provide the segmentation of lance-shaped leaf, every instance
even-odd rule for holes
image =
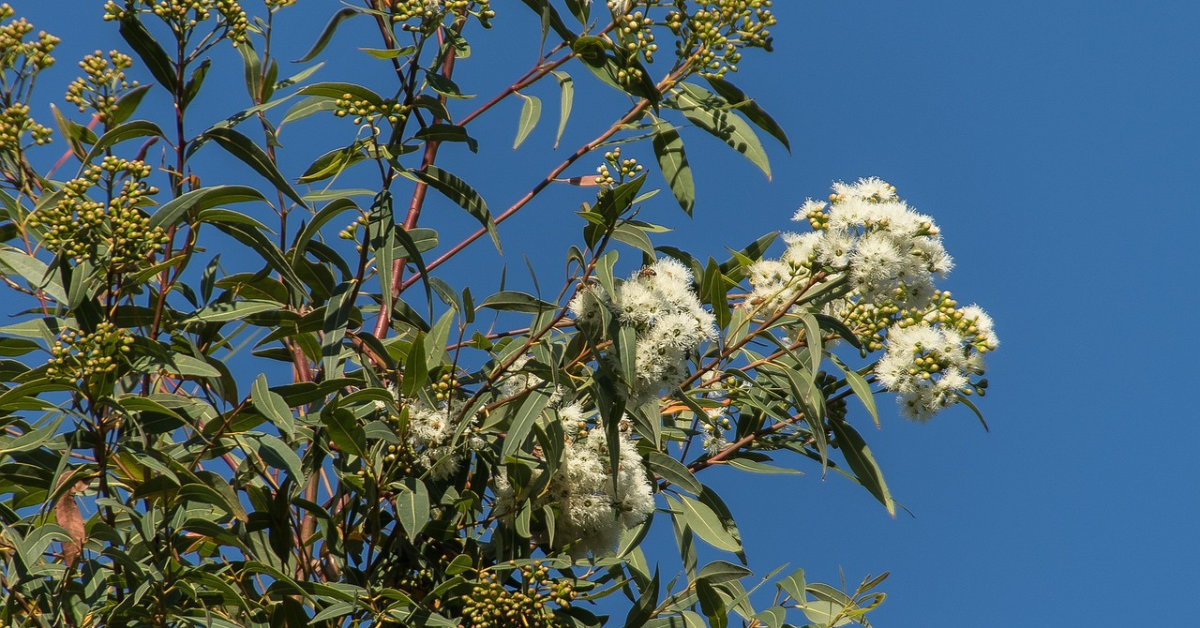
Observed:
[[[354,8],[346,7],[337,11],[328,22],[322,31],[317,40],[306,54],[295,62],[297,63],[309,61],[316,57],[328,44],[332,38],[337,28],[342,22],[359,14],[361,11]]]
[[[294,190],[263,149],[240,132],[227,128],[214,128],[206,132],[203,136],[215,141],[231,154],[243,162],[269,181],[281,192],[303,207],[307,206],[302,197]]]
[[[704,489],[687,467],[671,456],[657,452],[649,452],[648,462],[650,469],[660,477],[674,485],[697,495]]]
[[[890,515],[895,516],[895,503],[885,482],[881,470],[860,434],[847,421],[831,418],[829,422],[841,450],[850,468],[862,485],[884,505]]]
[[[265,375],[259,374],[255,380],[252,390],[252,400],[257,410],[268,418],[281,434],[289,438],[293,436],[295,429],[295,421],[291,410],[281,396],[270,390]]]
[[[725,526],[716,512],[706,504],[683,495],[678,496],[681,506],[680,513],[687,524],[699,537],[714,547],[731,552],[740,552],[742,548],[740,541],[727,531]]]
[[[693,210],[695,201],[695,188],[692,174],[680,135],[670,124],[661,119],[654,122],[655,133],[652,142],[654,151],[664,177],[681,208],[690,216]]]
[[[749,124],[742,118],[731,110],[731,106],[725,100],[698,86],[687,83],[683,83],[673,99],[668,104],[680,110],[686,118],[700,128],[716,137],[744,156],[762,170],[769,180],[771,177],[769,159],[757,136]]]
[[[740,89],[724,78],[713,76],[704,76],[706,80],[716,93],[728,102],[751,122],[776,139],[791,153],[789,141],[783,129],[755,100],[745,95]]]
[[[322,368],[326,377],[341,377],[340,369],[341,365],[339,358],[350,316],[350,312],[354,305],[352,296],[356,293],[354,280],[337,285],[326,307],[322,328],[323,338],[321,349],[322,353]]]
[[[120,22],[119,31],[122,36],[142,61],[155,79],[170,92],[174,94],[178,89],[178,83],[173,63],[164,50],[139,20],[135,11],[127,11]]]
[[[166,229],[176,224],[181,217],[226,204],[256,201],[266,201],[265,197],[254,188],[243,186],[215,186],[205,187],[185,193],[161,206],[150,218],[150,226]]]
[[[484,226],[498,251],[501,251],[499,236],[492,217],[487,205],[483,198],[468,184],[456,176],[433,165],[429,165],[423,170],[410,172],[418,179],[438,191],[464,209]]]
[[[540,118],[542,107],[541,100],[536,97],[518,94],[524,100],[523,104],[518,127],[517,135],[513,145],[514,149],[518,148],[525,140],[536,126]]]
[[[506,435],[501,454],[502,460],[517,453],[530,433],[535,422],[549,403],[551,394],[542,387],[534,390],[527,395],[515,415]]]
[[[491,295],[479,304],[479,308],[488,308],[500,311],[510,311],[530,313],[537,313],[558,308],[556,304],[545,301],[523,292],[513,291],[500,291]]]
[[[121,142],[131,139],[142,137],[156,137],[167,138],[162,130],[154,123],[142,120],[136,120],[118,126],[110,130],[100,137],[84,158],[82,163],[90,163],[107,149]]]
[[[420,130],[414,134],[414,138],[419,140],[439,142],[458,142],[465,143],[471,152],[478,152],[478,141],[471,137],[463,126],[444,123],[434,123]]]
[[[573,104],[574,92],[574,86],[572,77],[568,74],[564,72],[555,71],[551,73],[555,76],[560,88],[560,118],[555,140],[554,148],[557,149],[570,116]]]

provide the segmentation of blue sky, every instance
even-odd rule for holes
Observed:
[[[646,209],[645,219],[677,227],[660,242],[719,257],[768,231],[789,228],[788,218],[806,196],[824,197],[832,180],[874,175],[889,180],[912,205],[935,217],[958,264],[947,284],[963,302],[977,301],[994,316],[1003,345],[990,361],[990,395],[981,403],[992,430],[986,434],[967,410],[955,408],[925,425],[906,423],[889,408],[881,431],[864,430],[898,500],[914,514],[891,519],[867,493],[839,479],[816,474],[771,478],[707,470],[738,516],[753,565],[764,572],[784,560],[808,570],[810,580],[836,581],[843,569],[851,587],[866,572],[891,571],[887,601],[874,617],[877,626],[974,627],[1025,625],[1088,626],[1140,620],[1179,622],[1190,610],[1173,607],[1196,596],[1200,481],[1192,451],[1200,433],[1193,401],[1200,344],[1191,326],[1199,306],[1196,256],[1200,123],[1200,5],[1188,2],[1021,1],[974,3],[955,1],[777,0],[774,55],[749,54],[734,81],[785,124],[794,153],[770,145],[774,182],[709,138],[685,132],[701,199],[689,223],[665,193]],[[510,150],[520,104],[510,103],[488,114],[481,158],[447,150],[444,162],[467,174],[495,207],[503,207],[594,131],[586,119],[621,101],[604,92],[579,101],[560,154],[549,154],[557,115],[557,89],[551,83],[531,89],[547,106],[541,124],[519,152]],[[565,247],[577,239],[579,191],[561,186],[502,228],[510,276],[525,275],[520,251],[557,279]],[[99,3],[10,1],[21,15],[64,38],[55,75],[41,86],[43,97],[58,97],[82,53],[123,46],[111,25],[99,22]],[[499,61],[532,59],[536,24],[522,4],[496,1],[499,20],[516,43],[478,42],[476,55],[460,64],[461,85],[481,95],[504,83]],[[339,4],[330,0],[304,0],[284,25],[295,35],[288,49],[296,59]],[[359,57],[334,59],[319,80],[386,81],[386,66]],[[498,279],[485,244],[478,257],[447,266],[447,278],[487,288]],[[331,47],[376,46],[365,23],[341,31]],[[281,140],[330,148],[345,139],[309,135],[300,127]],[[226,94],[212,94],[216,120],[240,106]],[[471,229],[452,214],[445,233]],[[307,166],[308,149],[296,152],[295,173]],[[89,13],[62,20],[66,4]],[[240,93],[240,70],[224,78]]]

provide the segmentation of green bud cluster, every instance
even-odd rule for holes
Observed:
[[[29,115],[30,107],[22,103],[18,103],[4,109],[0,114],[0,152],[14,152],[22,149],[21,142],[23,135],[28,132],[34,144],[43,145],[51,141],[51,129],[34,121]]]
[[[162,227],[151,226],[149,218],[139,207],[152,202],[147,198],[159,191],[143,180],[150,175],[152,168],[143,162],[108,156],[98,165],[88,166],[81,176],[64,184],[61,197],[56,204],[34,213],[29,220],[29,226],[44,228],[43,243],[51,251],[74,259],[78,263],[91,259],[112,274],[122,274],[146,265],[150,256],[170,240]],[[108,204],[92,200],[88,195],[90,188],[102,185],[111,192]]]
[[[641,11],[617,16],[615,20],[616,32],[628,54],[640,54],[649,63],[653,62],[654,54],[658,49],[652,29],[655,22]]]
[[[390,18],[393,23],[403,23],[412,20],[419,20],[425,25],[439,25],[447,15],[458,17],[469,15],[474,15],[486,29],[491,27],[490,20],[496,16],[490,5],[490,0],[383,0],[382,3],[390,9]],[[406,24],[401,27],[407,30],[421,30],[423,26]]]
[[[101,51],[85,56],[79,65],[86,75],[77,78],[69,85],[65,98],[69,102],[76,105],[81,112],[91,109],[97,113],[100,120],[106,124],[112,119],[117,101],[124,91],[139,86],[137,81],[127,82],[125,70],[132,66],[132,58],[114,50],[108,53],[108,59],[105,59]]]
[[[597,167],[597,174],[596,183],[601,186],[610,187],[635,176],[644,170],[635,158],[622,159],[619,145],[611,151],[605,153],[604,157],[607,163]],[[614,178],[613,172],[617,173]]]
[[[26,36],[33,32],[34,26],[23,18],[13,19],[14,11],[9,4],[0,4],[0,20],[11,20],[0,26],[0,103],[0,154],[18,154],[24,151],[30,141],[37,146],[51,142],[51,129],[38,123],[29,116],[30,108],[26,103],[37,74],[55,62],[51,54],[60,40],[44,32],[38,32],[36,39],[25,41]]]
[[[357,240],[357,232],[360,227],[365,227],[368,223],[368,219],[365,215],[361,215],[353,222],[348,225],[348,226],[338,233],[338,238],[346,240]]]
[[[114,374],[120,366],[126,363],[126,356],[131,350],[134,340],[128,330],[120,329],[110,322],[105,321],[97,324],[93,332],[85,334],[75,330],[65,331],[51,348],[51,357],[46,371],[49,378],[58,381],[75,383],[88,381],[100,376],[108,376]]]
[[[24,41],[25,36],[32,32],[34,27],[24,18],[18,18],[0,27],[0,66],[4,69],[15,69],[19,71],[30,65],[35,70],[45,69],[55,63],[51,53],[61,39],[42,31],[38,33],[36,41]],[[11,19],[15,12],[8,3],[0,4],[0,19]]]
[[[177,34],[187,34],[212,17],[214,10],[219,17],[219,26],[225,29],[224,34],[235,46],[248,41],[247,32],[250,23],[246,13],[237,0],[140,0],[122,5],[110,0],[104,5],[104,20],[120,20],[125,17],[131,5],[143,7],[166,23]]]
[[[353,116],[353,123],[357,126],[366,122],[372,126],[376,126],[376,121],[381,117],[386,117],[391,124],[398,124],[407,114],[407,107],[393,100],[386,100],[379,106],[362,99],[356,99],[352,94],[346,93],[335,101],[334,115],[338,117]]]
[[[770,52],[772,48],[772,38],[768,29],[778,22],[770,10],[772,0],[707,0],[695,3],[699,7],[689,11],[688,3],[676,2],[677,9],[666,16],[665,24],[677,37],[677,53],[680,58],[697,57],[696,66],[702,75],[721,76],[730,71],[737,72],[744,48],[760,48]]]
[[[463,595],[460,599],[463,605],[463,626],[470,628],[506,628],[512,626],[522,626],[526,628],[559,628],[570,624],[555,617],[549,603],[565,608],[569,607],[574,597],[574,586],[568,581],[555,581],[550,576],[548,567],[540,563],[520,567],[520,583],[509,587],[505,578],[484,570],[468,595]]]

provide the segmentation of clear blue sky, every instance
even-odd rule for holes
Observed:
[[[752,166],[703,136],[685,133],[700,186],[696,218],[688,224],[666,194],[647,209],[646,219],[679,227],[662,242],[718,257],[767,231],[790,227],[787,219],[806,196],[825,196],[830,180],[875,175],[892,182],[909,202],[938,220],[957,265],[947,284],[965,301],[978,301],[995,317],[1003,345],[990,361],[991,394],[982,402],[992,430],[986,434],[967,410],[949,411],[925,426],[903,422],[889,407],[883,429],[866,433],[897,499],[916,515],[891,519],[867,493],[834,476],[805,475],[770,479],[709,470],[738,515],[753,566],[765,572],[784,559],[826,582],[889,570],[888,600],[875,616],[876,625],[925,627],[1098,626],[1135,621],[1186,625],[1199,584],[1200,475],[1194,462],[1200,427],[1193,401],[1200,344],[1189,326],[1200,306],[1196,258],[1200,195],[1191,189],[1200,174],[1200,6],[1193,2],[1027,1],[976,3],[957,1],[777,0],[774,55],[749,54],[735,81],[786,125],[794,154],[770,146],[775,176],[769,186]],[[557,117],[557,93],[552,83],[533,90],[547,105],[542,124],[518,153],[510,151],[519,104],[489,113],[482,159],[446,152],[447,163],[470,175],[495,208],[506,206],[563,155],[547,155]],[[502,229],[510,275],[524,275],[521,248],[556,278],[564,250],[578,235],[578,190],[556,190]],[[10,0],[21,15],[63,37],[58,78],[42,84],[43,96],[60,95],[76,59],[95,48],[123,47],[112,26],[99,22],[99,3]],[[526,41],[505,47],[476,46],[477,54],[460,65],[463,87],[504,84],[497,60],[531,60],[535,46]],[[339,4],[330,0],[303,0],[290,21],[292,59],[299,56]],[[385,65],[357,56],[330,65],[317,80],[387,81]],[[586,116],[620,100],[580,101],[563,150],[589,138]],[[485,261],[448,267],[450,279],[495,286],[496,267]],[[520,2],[496,2],[500,23],[520,21],[527,35],[532,16]],[[376,46],[368,30],[350,25],[331,47]],[[282,141],[334,147],[339,140],[284,130]],[[214,97],[216,119],[235,109],[227,93]],[[240,93],[240,70],[224,79]]]

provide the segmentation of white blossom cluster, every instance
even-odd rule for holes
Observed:
[[[407,404],[409,415],[407,426],[407,445],[417,467],[428,471],[433,480],[444,480],[456,473],[467,456],[466,448],[477,448],[483,444],[474,436],[468,438],[465,443],[456,443],[456,437],[461,423],[454,421],[463,410],[461,401],[455,400],[432,408],[417,400],[412,400]],[[477,419],[471,416],[467,421],[473,425]]]
[[[958,394],[972,391],[971,377],[984,373],[984,353],[995,349],[1000,343],[994,331],[992,319],[979,307],[973,305],[957,310],[961,315],[956,326],[925,321],[906,327],[896,325],[888,330],[887,351],[874,369],[878,380],[889,391],[897,392],[901,411],[906,418],[922,422],[926,421],[938,411],[958,402]]]
[[[930,217],[917,212],[897,197],[895,187],[877,178],[864,178],[852,184],[836,182],[828,202],[807,200],[792,219],[809,221],[812,233],[783,235],[786,249],[779,259],[763,259],[747,268],[753,290],[746,303],[773,311],[792,303],[824,271],[827,281],[845,281],[845,293],[821,306],[824,312],[842,321],[859,336],[866,352],[887,349],[876,368],[876,376],[885,389],[897,393],[903,416],[921,422],[979,388],[971,379],[984,373],[983,354],[999,346],[990,317],[976,305],[959,308],[948,292],[938,291],[933,280],[948,273],[954,264],[943,246],[939,230]]]
[[[938,229],[930,217],[918,213],[897,197],[893,186],[877,178],[867,178],[852,184],[835,182],[829,203],[809,199],[796,213],[792,220],[808,220],[815,230],[802,235],[788,234],[783,237],[788,247],[779,260],[761,260],[749,268],[754,300],[775,307],[790,302],[816,272],[822,269],[845,274],[859,301],[874,304],[886,303],[901,308],[924,308],[935,294],[933,276],[944,276],[952,267],[952,260],[943,247]]]
[[[534,498],[533,507],[539,509],[547,505],[557,506],[553,535],[553,545],[577,557],[608,554],[614,550],[623,531],[643,522],[654,510],[652,487],[634,441],[630,438],[628,421],[623,421],[619,441],[619,462],[615,474],[610,464],[609,443],[603,427],[587,428],[588,422],[581,406],[572,403],[558,411],[567,436],[567,445],[561,462],[543,494]],[[510,483],[501,475],[496,478],[497,501],[495,507],[503,518],[512,519],[518,507],[529,496],[517,495]]]
[[[629,382],[634,402],[639,403],[653,397],[683,381],[688,375],[687,356],[704,342],[717,338],[713,315],[702,307],[692,288],[692,273],[681,263],[671,258],[663,258],[640,270],[618,286],[611,298],[595,285],[581,290],[570,303],[570,309],[577,319],[598,319],[602,307],[618,318],[621,324],[636,329],[636,381]]]

